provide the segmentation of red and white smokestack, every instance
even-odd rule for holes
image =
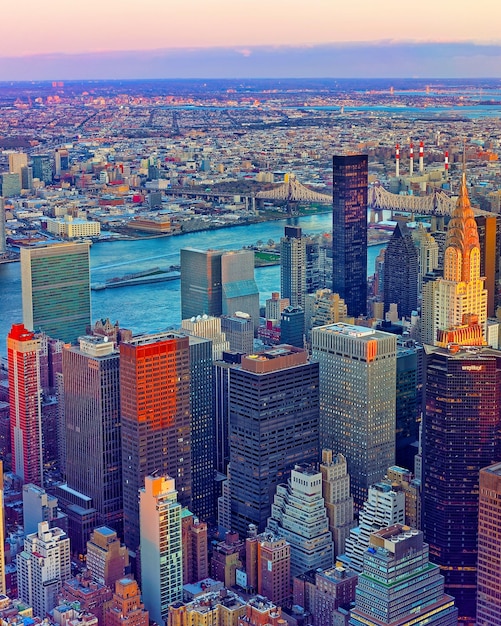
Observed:
[[[412,142],[410,145],[409,152],[409,173],[411,177],[413,175],[414,163],[414,150]]]
[[[400,157],[400,147],[398,143],[395,148],[395,177],[399,177]]]
[[[420,141],[419,150],[419,172],[422,173],[424,172],[424,146],[423,141]]]
[[[448,175],[449,165],[449,155],[448,151],[445,152],[444,163],[444,167],[446,175]]]

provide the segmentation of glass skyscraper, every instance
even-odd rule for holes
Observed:
[[[423,482],[422,527],[425,539],[430,544],[430,559],[440,567],[445,579],[445,591],[455,597],[460,617],[475,621],[478,507],[479,503],[479,471],[499,459],[501,364],[500,352],[487,348],[458,347],[454,345],[449,349],[427,346],[426,408],[423,430]]]
[[[24,247],[20,249],[21,267],[23,314],[23,322],[28,329],[36,332],[42,331],[50,337],[68,342],[76,342],[77,338],[86,333],[86,328],[91,325],[89,243],[59,243],[29,248]]]
[[[347,304],[348,315],[355,317],[366,314],[367,302],[367,209],[368,187],[368,155],[334,155],[333,160],[333,283],[332,290],[343,298]]]
[[[418,298],[418,251],[414,243],[410,232],[405,223],[398,220],[385,252],[384,261],[384,312],[389,311],[391,304],[397,304],[399,317],[411,317],[413,311],[417,310]]]

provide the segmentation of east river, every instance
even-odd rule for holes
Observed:
[[[207,248],[232,250],[261,241],[265,243],[270,239],[278,242],[283,234],[285,225],[293,223],[300,226],[305,234],[317,234],[331,231],[331,213],[326,213],[287,220],[266,222],[161,238],[101,242],[91,246],[91,283],[103,283],[106,279],[159,266],[162,270],[179,263],[179,250],[184,247]],[[96,291],[92,291],[92,320],[109,317],[112,322],[118,321],[122,327],[129,328],[135,333],[155,331],[180,325],[180,280],[168,282]],[[22,322],[22,309],[20,263],[0,264],[0,355],[6,355],[6,337],[12,324]],[[255,275],[260,293],[261,305],[275,291],[280,289],[280,266],[256,268]],[[373,274],[375,258],[384,245],[368,247],[368,275]]]

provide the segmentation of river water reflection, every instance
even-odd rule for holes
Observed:
[[[282,220],[162,238],[96,243],[91,248],[91,283],[101,283],[110,278],[158,266],[163,269],[179,263],[179,250],[183,247],[209,248],[232,250],[261,241],[265,243],[270,239],[279,241],[285,225],[293,223],[302,227],[304,234],[315,234],[331,231],[331,213],[327,213],[286,220]],[[92,292],[92,320],[108,317],[114,322],[118,320],[122,327],[130,328],[134,333],[153,331],[180,325],[180,281],[168,282]],[[5,355],[6,349],[5,339],[11,325],[22,321],[20,263],[0,264],[0,354]],[[279,266],[256,268],[256,279],[260,292],[261,303],[271,296],[271,292],[280,290],[280,273]],[[374,273],[374,261],[382,246],[371,246],[368,250],[368,274]]]

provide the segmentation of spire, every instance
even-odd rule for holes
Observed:
[[[470,271],[470,259],[472,250],[480,248],[477,226],[468,193],[466,178],[465,156],[463,154],[463,170],[459,196],[448,227],[446,242],[446,250],[453,247],[460,254],[462,267],[461,268],[461,280],[466,281],[471,280]]]

